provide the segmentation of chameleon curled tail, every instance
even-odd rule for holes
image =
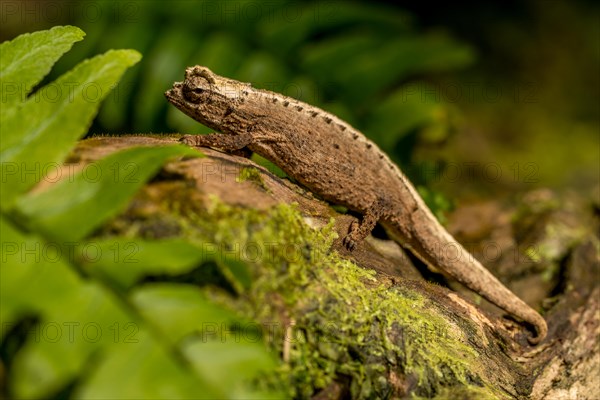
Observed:
[[[461,246],[438,222],[427,208],[423,207],[416,210],[411,217],[412,221],[411,228],[414,232],[409,240],[403,241],[402,237],[407,235],[397,234],[393,226],[383,223],[387,230],[404,246],[410,249],[420,260],[429,265],[440,268],[460,282],[489,301],[515,316],[531,324],[536,329],[536,336],[528,337],[529,344],[535,345],[543,340],[547,333],[547,324],[543,317],[515,295],[507,288],[478,261]],[[428,240],[421,240],[424,236]]]

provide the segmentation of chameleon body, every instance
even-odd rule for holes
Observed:
[[[327,201],[344,206],[362,215],[361,221],[352,223],[343,243],[350,250],[367,237],[378,221],[393,239],[428,265],[440,268],[475,292],[506,311],[532,325],[537,333],[528,339],[533,345],[544,338],[547,332],[547,325],[542,317],[508,289],[459,244],[438,222],[410,182],[385,153],[358,131],[337,117],[318,108],[280,94],[252,88],[251,85],[216,75],[206,67],[196,66],[187,68],[184,81],[175,83],[165,94],[169,101],[189,116],[220,133],[205,135],[187,135],[181,140],[192,146],[215,147],[228,151],[240,150],[246,147],[271,161],[296,180]]]

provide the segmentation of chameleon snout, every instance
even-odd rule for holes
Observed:
[[[181,98],[181,89],[183,84],[181,82],[177,82],[175,83],[174,83],[172,88],[168,90],[164,93],[166,98],[172,103],[174,104],[178,104],[180,102],[177,100]]]

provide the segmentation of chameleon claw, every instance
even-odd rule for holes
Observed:
[[[351,234],[349,234],[343,238],[342,243],[349,251],[353,251],[354,250],[356,246],[356,242],[352,239]]]

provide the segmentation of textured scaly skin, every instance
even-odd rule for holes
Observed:
[[[352,224],[343,243],[351,250],[369,234],[377,222],[381,223],[392,238],[428,265],[440,268],[475,292],[506,311],[534,326],[537,336],[529,338],[530,343],[536,344],[546,336],[548,326],[543,318],[508,289],[459,244],[439,223],[420,197],[411,183],[385,153],[358,131],[337,117],[309,104],[272,92],[252,88],[249,84],[218,76],[204,66],[187,68],[184,82],[178,82],[165,94],[169,101],[189,116],[223,134],[189,135],[182,140],[189,145],[215,147],[230,151],[246,147],[271,161],[299,182],[329,202],[341,205],[363,215],[363,220]]]

